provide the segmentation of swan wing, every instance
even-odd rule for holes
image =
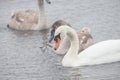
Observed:
[[[95,44],[89,47],[80,53],[79,52],[78,58],[79,56],[79,64],[84,65],[90,65],[95,64],[108,63],[118,61],[120,60],[120,46],[119,48],[120,44],[120,40],[106,40],[108,41],[103,41]]]

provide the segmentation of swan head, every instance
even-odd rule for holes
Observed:
[[[56,51],[59,47],[60,43],[64,38],[66,36],[67,28],[69,26],[65,25],[62,25],[64,26],[60,26],[60,27],[56,29],[55,33],[55,37],[54,38],[55,44],[54,48]]]

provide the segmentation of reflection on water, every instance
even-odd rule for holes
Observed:
[[[71,73],[70,78],[72,80],[80,80],[81,74],[80,75],[81,71],[80,73],[80,68],[72,68],[74,69],[70,70],[70,75]]]

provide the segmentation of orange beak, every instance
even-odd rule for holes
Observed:
[[[57,40],[56,39],[54,49],[57,50],[60,44],[60,39],[58,37]]]

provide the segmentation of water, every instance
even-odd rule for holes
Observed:
[[[1,0],[0,3],[0,80],[119,80],[120,78],[120,62],[113,63],[100,65],[93,66],[89,66],[74,68],[66,68],[62,66],[61,65],[62,56],[56,55],[53,50],[49,47],[45,47],[47,46],[43,44],[48,41],[48,38],[49,34],[46,34],[50,31],[22,31],[12,30],[7,28],[6,25],[9,22],[10,18],[11,11],[17,10],[28,9],[38,9],[36,3],[37,5],[37,0],[30,1],[28,0]],[[119,39],[120,37],[120,21],[120,4],[119,6],[120,2],[119,0],[84,0],[85,1],[77,0],[67,0],[69,1],[61,0],[51,0],[52,4],[50,5],[46,4],[46,12],[47,18],[49,22],[51,24],[57,20],[62,19],[63,19],[70,23],[76,31],[78,31],[83,27],[89,27],[91,28],[93,37],[95,42],[98,42],[103,40],[112,39]],[[44,46],[42,49],[39,47]]]

